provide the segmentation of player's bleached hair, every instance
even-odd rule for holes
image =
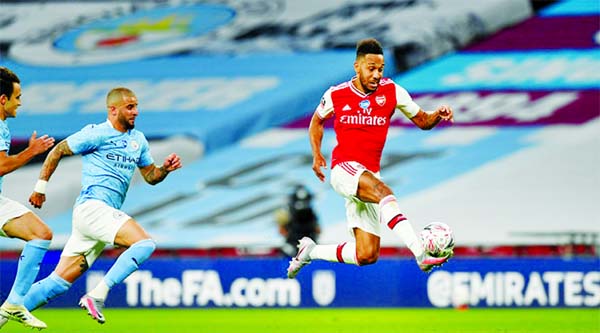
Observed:
[[[9,69],[5,67],[0,67],[0,95],[6,95],[10,99],[14,90],[14,83],[20,83],[20,79],[18,77],[14,72]]]
[[[110,107],[112,103],[116,100],[121,100],[123,96],[128,96],[135,95],[131,89],[123,87],[118,87],[111,89],[108,93],[106,99],[106,103],[107,107]]]
[[[367,38],[369,39],[364,39],[357,42],[356,51],[356,57],[358,58],[363,56],[367,54],[379,54],[383,55],[383,49],[380,43],[374,38]]]

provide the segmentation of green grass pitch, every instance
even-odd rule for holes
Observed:
[[[49,328],[43,331],[48,333],[107,332],[160,333],[164,332],[199,333],[205,332],[216,333],[269,333],[274,332],[297,333],[333,333],[338,332],[359,333],[363,332],[384,333],[470,333],[474,332],[501,333],[517,332],[521,333],[589,333],[600,332],[600,309],[470,309],[461,311],[453,309],[405,309],[385,308],[353,309],[326,308],[324,309],[106,309],[104,313],[107,321],[103,326],[95,322],[81,309],[42,309],[34,313],[48,324]],[[2,332],[33,332],[15,322],[9,322],[2,328]]]

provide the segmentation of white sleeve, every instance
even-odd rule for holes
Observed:
[[[331,96],[331,89],[330,87],[323,95],[320,103],[317,107],[315,111],[320,118],[323,119],[327,117],[330,114],[334,112],[333,104]]]
[[[396,109],[400,110],[406,117],[410,119],[416,115],[420,109],[421,109],[419,105],[414,102],[408,92],[402,87],[395,83],[394,82],[396,93]]]

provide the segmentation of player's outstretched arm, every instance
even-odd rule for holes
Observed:
[[[63,156],[70,156],[74,154],[69,147],[66,140],[63,140],[53,148],[47,156],[43,164],[38,181],[35,186],[34,190],[29,199],[30,204],[37,208],[41,208],[45,200],[45,188],[47,183],[51,176],[55,171],[59,163]]]
[[[325,179],[325,175],[321,169],[322,168],[327,168],[327,163],[324,157],[321,152],[321,147],[324,130],[324,124],[326,119],[321,118],[315,111],[311,120],[309,128],[309,138],[312,150],[313,159],[313,163],[312,167],[313,171],[317,177],[323,183]]]
[[[411,119],[412,122],[420,128],[424,130],[428,130],[434,128],[441,120],[453,122],[453,113],[452,109],[448,106],[442,105],[432,112],[428,112],[421,110],[413,117]]]
[[[35,156],[45,152],[54,145],[54,138],[47,135],[44,135],[38,138],[35,130],[30,138],[28,147],[19,153],[14,155],[8,155],[6,151],[0,151],[0,176],[3,176],[21,167],[26,164]]]
[[[145,181],[149,184],[154,185],[159,183],[163,181],[169,173],[177,169],[181,168],[182,165],[180,157],[174,153],[173,153],[166,157],[164,162],[162,166],[158,167],[153,164],[140,168],[140,171]]]

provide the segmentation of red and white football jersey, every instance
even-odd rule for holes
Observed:
[[[377,173],[380,169],[380,160],[385,143],[391,119],[396,109],[400,110],[406,117],[413,118],[421,108],[412,99],[406,90],[398,85],[392,79],[382,78],[376,91],[369,94],[362,93],[352,84],[352,80],[330,88],[325,92],[320,103],[315,112],[323,119],[333,112],[334,116],[334,128],[337,140],[337,145],[332,152],[331,169],[340,162],[353,161],[361,163],[370,171]]]

